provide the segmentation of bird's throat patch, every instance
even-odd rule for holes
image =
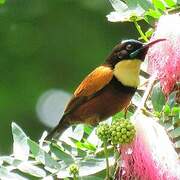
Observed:
[[[119,62],[115,65],[113,73],[115,77],[116,77],[118,81],[120,81],[123,85],[132,87],[136,88],[139,84],[139,78],[140,66],[142,61],[138,59],[130,60],[126,59],[128,60],[123,60]]]

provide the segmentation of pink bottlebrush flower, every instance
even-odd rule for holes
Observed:
[[[163,127],[157,123],[154,119],[147,117],[142,114],[138,114],[132,121],[136,128],[136,138],[131,144],[123,146],[120,148],[122,163],[121,168],[117,177],[118,180],[175,180],[180,180],[180,163],[178,155],[174,149],[172,144],[167,135]]]
[[[176,14],[172,15],[166,15],[161,17],[157,25],[156,31],[155,32],[151,40],[162,38],[168,39],[165,41],[163,41],[152,46],[149,50],[147,54],[148,60],[148,70],[150,74],[154,74],[155,73],[160,81],[164,94],[168,95],[173,89],[177,81],[180,81],[180,15]]]

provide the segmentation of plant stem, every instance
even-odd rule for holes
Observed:
[[[169,14],[173,14],[178,13],[180,12],[180,6],[177,6],[177,7],[170,9],[166,11],[168,15]]]
[[[77,176],[75,174],[73,177],[73,180],[78,180]]]
[[[116,146],[114,146],[114,155],[115,161],[114,168],[113,177],[116,177],[116,175],[119,169],[120,157],[120,152],[117,151]],[[117,155],[118,153],[118,157]]]
[[[107,142],[104,142],[104,152],[106,160],[106,179],[109,180],[110,179],[109,166],[108,154],[107,147]]]
[[[144,108],[147,100],[152,90],[154,84],[156,80],[156,74],[152,75],[149,79],[148,84],[146,90],[147,91],[145,91],[140,104],[137,109],[134,115],[134,117]]]
[[[135,26],[137,30],[141,36],[142,39],[146,42],[148,42],[148,39],[143,32],[140,26],[137,22],[138,21],[133,21]]]

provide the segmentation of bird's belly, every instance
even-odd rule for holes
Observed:
[[[109,117],[122,110],[126,107],[128,106],[135,91],[136,90],[131,91],[127,91],[116,85],[118,84],[110,83],[104,88],[96,94],[93,98],[79,106],[75,111],[71,113],[71,119],[73,119],[73,123],[77,121],[89,124],[97,124],[98,122],[103,120]]]

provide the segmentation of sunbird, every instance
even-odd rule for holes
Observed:
[[[140,68],[141,63],[144,61],[147,52],[150,46],[166,39],[158,39],[148,43],[143,43],[133,39],[129,39],[131,40],[126,40],[119,43],[114,47],[112,51],[103,64],[96,68],[88,75],[85,78],[80,84],[74,92],[72,97],[66,107],[64,113],[57,126],[47,135],[46,140],[52,139],[54,137],[60,136],[66,129],[72,125],[77,124],[87,124],[95,126],[100,122],[117,113],[128,107],[132,98],[136,91],[139,84]]]

